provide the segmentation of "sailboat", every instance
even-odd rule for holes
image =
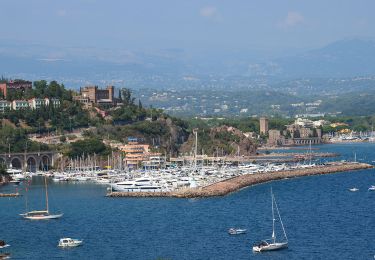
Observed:
[[[256,252],[271,251],[278,250],[286,248],[288,248],[288,241],[286,233],[283,224],[278,208],[276,201],[271,188],[272,211],[273,228],[272,235],[271,239],[268,239],[264,240],[257,244],[253,246],[253,251]],[[276,241],[275,226],[275,220],[276,222],[274,211],[275,213],[275,208],[279,218],[284,235],[284,240],[278,242]]]
[[[48,195],[47,182],[46,175],[44,178],[45,189],[46,203],[46,208],[45,210],[33,211],[25,212],[27,213],[20,214],[23,218],[31,220],[40,220],[57,219],[63,216],[63,214],[51,214],[49,210]]]

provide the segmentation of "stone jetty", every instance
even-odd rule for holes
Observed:
[[[349,171],[373,168],[374,166],[369,164],[352,162],[335,162],[329,164],[302,169],[290,170],[264,173],[246,174],[209,185],[205,187],[197,188],[188,188],[170,192],[152,192],[148,193],[144,192],[114,192],[106,194],[109,197],[165,197],[188,198],[195,198],[219,196],[223,196],[249,186],[275,180],[298,177],[316,175],[326,174]]]
[[[16,197],[21,196],[18,192],[16,193],[0,193],[0,197]]]

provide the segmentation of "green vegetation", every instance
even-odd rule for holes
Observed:
[[[12,127],[4,125],[0,125],[0,153],[8,153],[10,148],[10,153],[18,153],[28,151],[41,151],[48,150],[48,146],[44,144],[41,144],[37,142],[34,142],[28,139],[25,130],[21,128],[17,128],[15,129]]]
[[[47,106],[42,106],[41,108],[33,110],[29,108],[20,110],[14,110],[6,111],[0,115],[0,119],[7,119],[18,127],[23,126],[20,124],[24,123],[29,133],[53,131],[59,130],[59,131],[72,129],[80,127],[86,127],[90,125],[95,125],[103,120],[99,117],[93,119],[90,118],[89,111],[83,109],[81,104],[72,100],[73,91],[69,90],[66,90],[63,84],[59,84],[55,81],[50,82],[48,85],[46,81],[34,81],[34,89],[23,92],[21,91],[10,91],[8,98],[9,100],[18,99],[45,98],[45,97],[58,99],[60,101],[60,105],[56,107],[51,104]]]
[[[186,120],[186,124],[189,125],[189,129],[197,128],[200,129],[208,129],[214,127],[222,126],[226,125],[235,127],[243,132],[251,132],[259,134],[259,118],[254,118],[245,117],[241,118],[230,118],[218,119],[220,118],[205,119],[205,120],[197,118],[191,119]],[[287,125],[293,122],[295,119],[290,119],[279,117],[269,118],[269,129],[285,130]]]
[[[65,89],[64,85],[56,82],[36,81],[33,88],[24,92],[20,91],[10,91],[7,99],[54,98],[60,100],[60,106],[44,106],[35,110],[30,109],[6,111],[0,115],[2,124],[0,128],[0,153],[8,152],[10,143],[11,152],[17,152],[47,150],[49,146],[30,141],[27,137],[27,133],[54,131],[63,133],[59,139],[64,144],[55,147],[65,155],[73,158],[90,155],[107,156],[112,150],[104,144],[102,140],[107,139],[126,143],[128,137],[136,137],[151,145],[153,150],[164,153],[174,155],[191,152],[193,144],[193,129],[198,128],[198,134],[199,152],[222,155],[236,153],[237,149],[248,152],[256,145],[253,141],[246,140],[241,136],[225,130],[222,126],[232,126],[245,133],[252,132],[255,136],[259,134],[259,119],[251,117],[233,118],[221,118],[201,119],[197,118],[185,119],[172,117],[166,114],[160,109],[142,107],[142,102],[133,98],[130,89],[120,89],[119,95],[122,106],[102,108],[110,115],[104,119],[94,110],[87,109],[80,103],[73,100],[74,91]],[[375,116],[350,116],[338,118],[334,117],[322,119],[332,122],[341,122],[349,125],[335,128],[328,126],[322,128],[325,133],[347,128],[356,131],[370,131],[375,120]],[[293,122],[295,118],[287,118],[279,116],[269,118],[269,129],[285,130],[287,125]],[[96,127],[83,133],[84,140],[73,142],[78,136],[66,134],[66,131],[89,126]]]
[[[350,116],[375,115],[375,108],[374,103],[375,97],[375,93],[372,91],[364,93],[360,92],[349,93],[339,96],[335,96],[324,100],[320,108],[323,111],[329,111],[331,112],[340,111],[342,115]]]
[[[0,163],[0,176],[3,176],[8,174],[7,171],[6,165],[4,163]],[[1,181],[1,177],[0,179]]]
[[[95,154],[104,156],[110,154],[110,148],[105,145],[102,141],[95,138],[87,138],[89,139],[80,140],[75,142],[70,145],[70,148],[65,155],[66,155],[72,158],[84,157],[88,155],[93,155]]]

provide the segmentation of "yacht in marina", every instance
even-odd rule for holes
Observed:
[[[20,183],[19,182],[24,180],[25,178],[24,173],[23,175],[22,170],[19,169],[9,168],[6,170],[10,177],[11,177],[12,181],[12,182],[16,182]]]
[[[138,178],[138,179],[119,182],[117,183],[111,184],[111,188],[113,191],[128,192],[159,192],[163,191],[162,187],[159,185],[154,184],[151,179],[147,178]]]

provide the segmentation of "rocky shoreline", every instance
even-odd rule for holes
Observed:
[[[198,198],[218,196],[223,196],[249,186],[275,180],[298,177],[316,175],[336,173],[341,172],[374,168],[374,166],[369,164],[352,162],[347,162],[341,163],[331,163],[330,164],[303,169],[282,171],[265,173],[260,173],[244,175],[236,177],[212,184],[206,187],[193,189],[189,188],[171,192],[152,192],[148,193],[144,192],[131,193],[127,192],[116,192],[108,193],[107,197],[117,198],[120,197],[164,197],[187,198]]]

